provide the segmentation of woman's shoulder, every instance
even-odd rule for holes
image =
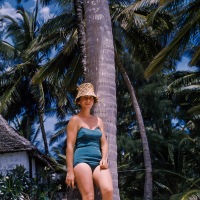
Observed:
[[[98,121],[101,122],[102,122],[102,119],[98,116],[94,116],[97,117]]]
[[[80,117],[77,115],[73,115],[70,120],[71,123],[78,123],[76,122],[80,121]]]
[[[79,128],[80,121],[77,115],[75,115],[71,117],[67,126],[68,129],[70,130],[71,129],[76,130],[80,129]]]
[[[103,120],[99,117],[97,115],[98,125],[100,128],[103,126]]]

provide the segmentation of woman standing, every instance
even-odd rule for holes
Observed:
[[[67,138],[66,161],[67,169],[66,184],[74,189],[75,181],[76,181],[83,200],[94,200],[94,184],[101,190],[102,200],[113,200],[113,188],[111,175],[108,166],[108,146],[102,120],[99,117],[91,115],[90,111],[94,103],[97,103],[98,99],[94,92],[94,86],[90,83],[84,83],[79,86],[77,96],[75,100],[76,104],[80,105],[80,112],[76,115],[71,118],[68,124],[67,129]]]

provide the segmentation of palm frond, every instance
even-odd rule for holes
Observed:
[[[19,97],[17,90],[18,85],[20,82],[22,78],[23,77],[19,77],[17,81],[12,85],[12,87],[4,92],[0,99],[0,113],[1,113],[7,110],[7,109],[11,102],[12,101],[15,99],[18,99]]]
[[[154,181],[154,183],[156,186],[157,187],[161,188],[170,192],[171,195],[173,192],[168,186],[160,182],[156,181]]]
[[[69,22],[63,22],[64,24],[63,26],[68,28],[62,28],[57,25],[59,24],[52,20],[51,23],[45,25],[41,31],[41,35],[33,40],[28,47],[25,53],[28,55],[31,54],[29,55],[33,54],[38,51],[43,51],[47,49],[52,47],[56,47],[57,45],[61,45],[61,43],[67,43],[71,39],[71,35],[73,35],[75,31],[73,25],[73,23],[70,19]],[[56,25],[53,24],[56,23]],[[55,19],[57,19],[56,17]],[[57,27],[54,27],[55,26]]]
[[[52,2],[57,3],[62,6],[63,5],[65,5],[69,3],[73,3],[73,0],[63,0],[65,1],[61,0],[40,0],[40,2],[44,5],[48,5],[52,3]]]
[[[175,23],[174,16],[168,11],[163,11],[162,7],[159,7],[158,9],[150,11],[149,15],[148,13],[147,16],[147,23],[146,27],[149,32],[151,33],[152,37],[157,38],[157,37],[161,38],[159,41],[163,46],[167,44],[166,43],[168,39],[170,36],[171,30],[173,30]]]
[[[130,49],[132,55],[134,55],[134,59],[140,62],[141,63],[149,63],[150,59],[161,49],[161,46],[157,40],[155,39],[147,32],[146,33],[139,29],[140,30],[132,28],[130,30],[126,32],[126,43],[127,45]]]
[[[188,41],[189,39],[190,32],[194,30],[193,29],[196,24],[200,19],[200,14],[197,14],[196,16],[188,21],[177,34],[167,47],[166,47],[159,52],[150,63],[146,70],[145,71],[145,77],[149,77],[150,76],[154,73],[160,71],[163,67],[164,62],[169,58],[169,56],[176,59],[177,57],[177,55],[178,49],[183,48],[184,50],[184,47]]]
[[[193,58],[189,61],[189,65],[192,66],[199,65],[196,63],[200,63],[200,44],[199,46],[195,48],[195,52],[192,57]]]
[[[71,36],[71,37],[68,43],[65,44],[65,45],[59,54],[49,62],[43,66],[42,67],[33,77],[32,79],[32,83],[38,83],[42,81],[48,76],[57,70],[58,70],[58,67],[63,67],[64,64],[66,67],[70,65],[72,56],[74,51],[75,51],[75,46],[77,43],[77,36],[75,31]],[[63,63],[68,63],[68,65],[65,64]]]
[[[196,190],[192,190],[186,191],[182,193],[177,194],[170,197],[170,200],[187,200],[196,199],[200,199],[200,190],[194,189]]]
[[[198,115],[198,119],[200,115],[200,105],[196,105],[198,106],[194,106],[188,110],[188,113],[195,116],[196,115]]]
[[[146,21],[146,16],[141,13],[143,12],[135,12],[140,9],[141,4],[140,1],[138,2],[136,2],[131,5],[124,7],[125,6],[120,7],[120,10],[122,11],[118,11],[113,17],[114,20],[116,20],[120,21],[122,27],[126,30],[130,29],[130,27],[135,26],[140,27],[140,28],[144,26]]]
[[[66,135],[65,131],[65,127],[61,129],[55,133],[53,135],[50,140],[50,144],[52,144],[58,140],[60,139],[58,138],[62,138],[65,133]]]
[[[39,84],[35,85],[31,85],[31,92],[33,96],[33,97],[37,103],[37,109],[39,113],[43,112],[44,113],[45,102],[44,95],[44,90],[42,84]]]
[[[198,72],[194,73],[195,72],[192,72],[190,73],[189,74],[182,77],[178,78],[170,84],[168,86],[168,90],[171,91],[175,91],[180,90],[181,87],[187,87],[187,86],[191,87],[192,90],[192,86],[196,85],[198,89],[198,86],[200,82],[200,77]]]
[[[43,38],[38,38],[38,37],[32,40],[28,47],[24,52],[24,57],[28,59],[31,59],[35,54],[36,53],[40,51],[41,52],[49,50],[55,46],[56,44],[60,42],[60,41],[59,37],[60,38],[58,33],[53,33],[55,34],[48,35],[47,37]]]
[[[22,16],[23,20],[19,20],[23,23],[21,23],[23,27],[23,29],[25,32],[26,34],[27,32],[26,37],[26,38],[32,40],[33,38],[34,30],[32,30],[32,26],[31,23],[32,25],[32,20],[30,19],[32,19],[29,15],[24,9],[23,7],[18,7],[17,13],[18,13]]]
[[[61,154],[58,154],[59,157],[65,160],[66,160],[66,156]]]
[[[33,11],[32,15],[32,19],[31,30],[36,30],[37,26],[38,11],[39,9],[39,0],[37,0],[36,3],[36,5]]]
[[[196,180],[195,182],[192,178],[191,180],[191,177],[187,177],[179,173],[173,171],[162,169],[156,169],[153,171],[157,174],[158,173],[165,173],[169,175],[178,177],[186,182],[191,186],[191,185],[197,188],[198,189],[200,189],[200,188],[196,182]]]
[[[55,17],[46,22],[41,28],[40,32],[42,37],[45,37],[52,34],[58,33],[65,38],[67,37],[68,39],[68,34],[72,32],[72,30],[76,28],[76,19],[74,14],[72,13],[64,13],[57,16]]]
[[[184,137],[180,142],[178,146],[180,148],[184,147],[185,144],[189,142],[190,143],[196,144],[195,143],[195,142],[189,135],[185,135],[185,139]]]
[[[7,24],[5,28],[6,30],[6,37],[12,39],[12,41],[19,51],[20,50],[24,50],[27,46],[30,41],[34,38],[35,30],[32,30],[32,28],[36,28],[32,26],[33,21],[37,19],[32,18],[34,17],[33,16],[26,12],[22,6],[19,6],[17,12],[17,13],[21,15],[21,18],[17,18],[16,20],[13,18],[9,16],[3,16],[3,20],[6,20]]]
[[[11,60],[20,55],[21,52],[12,45],[5,41],[0,40],[0,55],[6,60]]]

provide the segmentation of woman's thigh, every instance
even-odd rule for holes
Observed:
[[[93,179],[92,175],[92,171],[89,165],[85,163],[80,163],[74,167],[74,171],[76,180],[79,190],[83,196],[84,195],[89,193],[93,194],[94,192]]]
[[[100,189],[101,191],[106,190],[110,190],[110,192],[113,188],[112,179],[111,174],[109,169],[100,169],[100,166],[96,167],[96,168],[93,173],[93,178],[95,185],[97,185]]]

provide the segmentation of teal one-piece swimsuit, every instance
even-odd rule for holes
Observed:
[[[102,135],[102,133],[100,129],[98,127],[95,129],[94,130],[82,127],[83,128],[80,128],[77,134],[76,145],[75,143],[74,160],[74,168],[77,164],[82,163],[86,163],[91,167],[92,171],[100,164],[100,161],[102,157],[100,147],[100,139]]]

